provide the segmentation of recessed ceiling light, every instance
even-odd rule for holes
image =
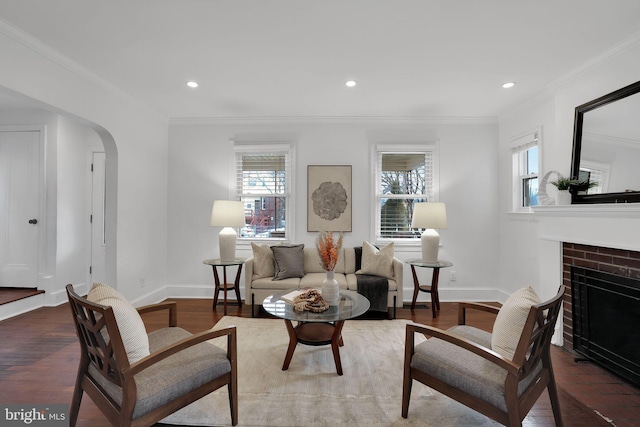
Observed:
[[[199,86],[197,82],[193,81],[187,81],[186,83],[188,87],[193,88],[197,88]]]
[[[350,80],[345,83],[345,85],[348,87],[355,87],[357,84],[357,82],[353,80]]]
[[[503,84],[502,87],[505,88],[505,89],[514,87],[516,83],[514,82],[507,82]]]

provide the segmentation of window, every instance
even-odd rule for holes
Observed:
[[[528,211],[530,207],[538,205],[539,161],[539,140],[540,130],[527,133],[512,139],[511,145],[513,153],[513,172],[514,176],[513,185],[513,211]]]
[[[379,145],[376,149],[375,167],[376,172],[375,207],[376,240],[392,240],[409,241],[409,239],[419,239],[421,230],[411,229],[411,223],[414,203],[428,201],[436,201],[434,195],[437,189],[436,156],[435,146],[393,146]]]
[[[290,200],[292,178],[291,173],[291,149],[289,145],[280,144],[266,146],[244,145],[236,145],[236,188],[237,196],[244,204],[246,225],[240,230],[239,237],[253,240],[260,239],[289,239],[290,235],[292,214]]]

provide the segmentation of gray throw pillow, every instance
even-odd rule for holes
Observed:
[[[271,280],[280,280],[288,278],[297,277],[299,278],[304,276],[304,256],[303,252],[304,244],[288,246],[272,246],[271,249],[273,253],[275,261],[275,277]]]

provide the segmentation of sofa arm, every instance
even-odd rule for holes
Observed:
[[[245,285],[245,305],[251,305],[252,295],[252,290],[253,264],[253,257],[251,257],[246,260],[244,265]]]

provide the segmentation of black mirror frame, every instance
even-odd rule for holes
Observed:
[[[640,81],[639,81],[579,106],[575,108],[573,147],[571,170],[571,177],[577,180],[579,173],[584,114],[587,112],[640,92]],[[572,194],[572,203],[576,204],[613,203],[636,203],[640,202],[640,191],[635,192],[625,192],[594,194]]]

